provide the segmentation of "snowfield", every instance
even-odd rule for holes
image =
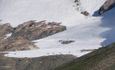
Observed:
[[[80,12],[75,9],[75,5],[74,0],[58,0],[60,1],[54,0],[1,0],[0,9],[0,18],[2,21],[2,23],[6,22],[10,22],[12,24],[10,25],[16,26],[21,23],[25,21],[32,20],[44,20],[51,21],[62,22],[62,26],[63,25],[67,26],[67,30],[63,32],[61,32],[43,39],[33,41],[40,49],[24,51],[20,51],[10,52],[4,56],[11,57],[22,58],[27,57],[31,58],[36,57],[52,55],[69,54],[75,55],[75,56],[79,57],[92,51],[86,51],[82,52],[82,50],[90,50],[97,49],[101,47],[102,47],[102,42],[106,40],[106,37],[103,37],[102,34],[103,33],[107,31],[111,30],[111,27],[107,27],[101,26],[103,23],[102,18],[103,20],[103,16],[101,17],[92,17],[91,15],[107,0],[81,0],[80,5],[81,12],[82,11],[88,11],[90,14],[90,16],[85,16],[81,14],[80,13]],[[68,44],[63,44],[59,42],[60,40],[67,41],[71,40],[75,42],[73,42]],[[106,34],[108,34],[107,32]]]

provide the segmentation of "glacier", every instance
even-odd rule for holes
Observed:
[[[75,9],[75,5],[74,0],[58,0],[60,1],[54,0],[1,0],[0,3],[0,18],[2,23],[7,23],[7,22],[11,23],[14,27],[21,23],[25,21],[32,20],[43,20],[60,22],[67,27],[67,30],[45,38],[33,41],[40,49],[23,51],[9,51],[7,55],[6,53],[5,56],[10,57],[20,58],[24,58],[26,57],[31,58],[45,56],[54,55],[67,54],[71,54],[77,57],[79,57],[88,53],[92,51],[89,51],[81,52],[81,50],[86,49],[97,49],[110,43],[114,42],[115,40],[109,41],[108,43],[107,38],[108,34],[111,34],[109,31],[111,30],[111,26],[109,27],[107,26],[110,21],[109,18],[105,19],[106,16],[102,16],[94,17],[91,15],[102,6],[106,0],[80,0],[80,7],[81,11],[87,11],[91,14],[88,16],[81,15],[80,12]],[[68,44],[62,44],[58,41],[60,40],[72,40],[75,42]],[[111,35],[109,35],[108,39],[109,38],[111,38]],[[106,23],[106,24],[103,23],[107,22]],[[114,27],[113,25],[112,27]],[[113,34],[113,31],[112,32]]]

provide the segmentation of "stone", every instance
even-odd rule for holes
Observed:
[[[69,44],[75,42],[74,40],[60,40],[58,41],[62,44]]]
[[[85,16],[89,16],[89,13],[86,11],[82,11],[81,14],[83,14]]]

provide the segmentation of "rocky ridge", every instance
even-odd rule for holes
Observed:
[[[99,12],[98,12],[100,15],[106,12],[107,11],[108,11],[115,7],[115,0],[107,0],[101,7],[99,10]]]
[[[16,27],[12,27],[9,23],[3,24],[0,25],[0,51],[9,51],[22,50],[26,50],[35,49],[39,47],[35,45],[34,44],[32,41],[33,40],[35,40],[43,38],[57,33],[62,31],[66,30],[66,27],[61,25],[60,24],[62,23],[54,22],[48,22],[44,21],[46,20],[37,22],[33,20],[25,22],[24,23],[19,25]]]
[[[104,4],[96,11],[94,12],[93,16],[98,16],[102,15],[112,9],[115,8],[115,0],[106,0]]]

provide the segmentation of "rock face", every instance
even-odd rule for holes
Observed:
[[[36,58],[19,58],[21,59],[17,58],[10,58],[2,56],[0,56],[0,70],[54,70],[55,67],[56,69],[56,67],[68,62],[71,61],[77,57],[70,55],[56,55],[54,56],[47,56]]]
[[[59,24],[61,23],[54,22],[50,22],[42,21],[38,22],[31,20],[32,21],[23,22],[25,23],[21,24],[14,28],[10,26],[11,25],[7,23],[7,24],[0,25],[0,51],[7,51],[22,50],[26,50],[39,48],[37,46],[36,47],[32,41],[33,40],[40,39],[54,34],[62,31],[66,30],[66,27],[61,25]],[[10,33],[10,34],[12,35],[8,36],[6,35]]]
[[[60,23],[54,22],[48,22],[48,23],[44,21],[37,22],[33,21],[27,21],[29,22],[25,22],[17,27],[15,29],[13,32],[12,36],[14,37],[21,36],[29,40],[34,40],[46,37],[50,35],[52,35],[59,32],[66,30],[66,27],[65,26],[61,26]]]
[[[13,27],[8,23],[5,24],[1,25],[0,26],[0,40],[4,39],[6,36],[6,34],[8,34],[12,32],[13,31]]]
[[[24,38],[24,37],[19,36],[14,38],[11,37],[7,39],[0,42],[0,51],[13,51],[20,50],[24,50],[37,49],[37,46],[33,45],[35,44],[30,41]]]
[[[115,0],[107,0],[101,7],[99,10],[99,12],[98,12],[100,15],[109,10],[115,7]]]

